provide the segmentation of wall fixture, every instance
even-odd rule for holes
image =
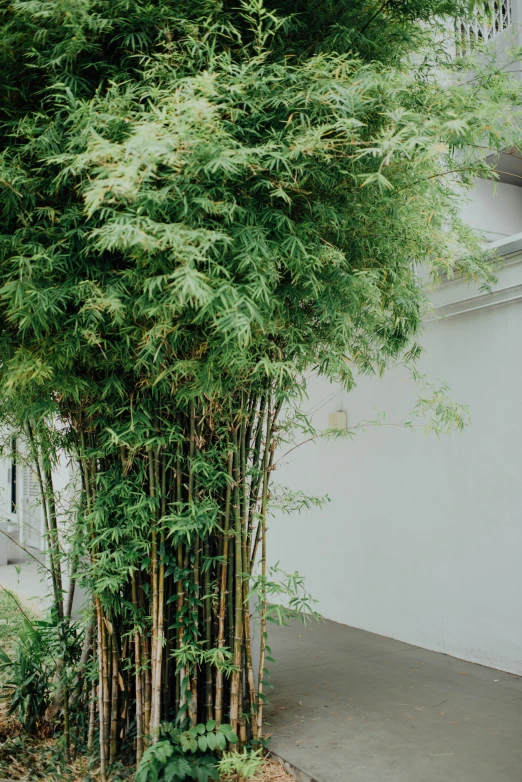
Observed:
[[[347,413],[344,411],[337,411],[335,412],[330,412],[328,416],[328,428],[338,430],[347,430]]]

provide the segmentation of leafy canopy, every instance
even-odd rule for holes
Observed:
[[[350,386],[353,370],[371,371],[407,350],[420,326],[425,300],[416,268],[425,264],[435,276],[456,271],[472,276],[488,272],[478,245],[458,215],[463,189],[486,167],[477,146],[499,149],[518,138],[517,87],[502,73],[469,81],[440,74],[452,66],[424,23],[442,11],[458,13],[458,5],[429,0],[385,3],[213,2],[54,0],[4,3],[1,33],[3,140],[0,174],[2,208],[0,322],[2,393],[45,395],[51,408],[59,392],[62,408],[88,398],[94,409],[115,411],[131,394],[152,386],[168,394],[227,396],[232,389],[268,378],[287,386],[310,366]]]

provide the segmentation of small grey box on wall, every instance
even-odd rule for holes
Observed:
[[[344,411],[338,411],[329,413],[328,418],[328,429],[347,430],[347,413]]]

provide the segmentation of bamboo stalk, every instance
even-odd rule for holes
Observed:
[[[230,708],[230,723],[233,730],[237,733],[240,712],[241,657],[243,637],[243,615],[242,598],[243,594],[242,573],[242,534],[240,496],[240,485],[241,481],[240,468],[240,458],[237,429],[233,429],[232,435],[234,450],[234,505],[235,539],[234,549],[235,555],[235,604],[234,627],[234,646],[233,661],[234,669],[231,679]]]
[[[234,645],[234,589],[233,587],[235,579],[235,550],[234,546],[229,546],[229,554],[227,574],[227,593],[226,597],[227,601],[227,613],[228,635],[228,647],[232,652]]]
[[[266,489],[268,492],[268,487],[269,477],[272,471],[275,449],[275,443],[273,437],[275,430],[275,423],[282,406],[282,401],[279,401],[276,406],[273,415],[271,415],[271,407],[269,403],[267,413],[267,424],[265,448],[263,460],[263,467],[262,471],[263,481],[267,478]],[[263,513],[261,513],[261,518],[258,524],[253,548],[251,556],[251,569],[253,569],[257,554],[257,550],[263,530],[266,532],[265,524],[266,520],[266,497],[265,499],[265,518],[263,518]],[[268,464],[264,463],[268,452]]]
[[[256,716],[257,706],[255,675],[253,665],[252,644],[251,640],[250,617],[248,604],[245,598],[244,605],[244,620],[245,657],[250,709],[252,738],[256,740],[258,732],[258,728]]]
[[[229,555],[229,539],[230,513],[233,472],[233,454],[231,451],[228,458],[227,472],[228,478],[226,492],[223,532],[224,536],[223,543],[223,561],[221,570],[220,591],[219,615],[218,634],[218,649],[223,649],[225,645],[225,629],[227,586],[227,574]],[[216,674],[215,717],[217,725],[221,724],[223,717],[223,672],[222,668],[218,667]]]
[[[183,571],[183,546],[179,542],[177,549],[177,565],[180,573],[180,577],[177,583],[177,619],[178,623],[177,634],[177,645],[178,651],[183,646],[183,627],[182,614],[184,598],[184,594],[183,579],[181,575]],[[176,683],[176,694],[179,711],[184,702],[184,694],[181,687],[182,682],[185,677],[185,672],[181,670]]]
[[[158,740],[160,720],[186,705],[189,724],[214,718],[219,725],[228,720],[242,742],[261,737],[266,625],[266,513],[276,417],[268,394],[247,398],[245,393],[241,399],[241,410],[230,432],[230,444],[225,456],[227,476],[226,486],[199,484],[198,453],[202,445],[218,454],[223,446],[222,429],[212,430],[212,410],[191,404],[189,414],[176,413],[174,421],[184,439],[179,439],[174,455],[169,457],[167,439],[157,440],[144,451],[146,472],[142,480],[150,499],[150,565],[147,574],[134,571],[120,593],[132,600],[133,616],[132,638],[119,654],[119,638],[128,636],[117,606],[110,625],[103,617],[101,632],[102,650],[98,652],[101,752],[105,751],[105,768],[117,758],[120,732],[122,740],[132,717],[136,727],[136,759],[139,764],[149,739],[154,742]],[[195,516],[208,498],[221,505],[222,524],[208,533],[203,525],[192,540],[180,538],[167,539],[163,519],[169,519],[171,502],[182,517],[188,507]],[[251,618],[248,598],[251,575],[258,544],[261,549],[261,662],[258,682],[253,667]],[[86,501],[90,513],[97,466],[100,471],[99,486],[115,460],[121,460],[123,470],[133,470],[133,458],[118,447],[118,453],[82,460]],[[224,652],[214,663],[200,661],[198,656],[185,665],[169,665],[169,651],[181,650],[187,644]],[[232,673],[229,679],[223,670],[225,646],[232,650]],[[126,670],[132,671],[134,687],[120,678]],[[119,685],[124,691],[124,712],[119,715]],[[143,631],[139,617],[141,610],[150,622]],[[253,521],[260,519],[255,532]]]
[[[246,476],[247,470],[247,457],[249,450],[249,433],[243,427],[241,447],[241,462],[240,467],[243,484],[242,533],[242,569],[244,574],[243,579],[242,605],[243,613],[244,655],[244,666],[246,670],[246,681],[243,685],[248,685],[248,700],[251,717],[252,738],[257,738],[257,723],[255,716],[257,702],[256,697],[255,678],[253,666],[250,630],[250,617],[248,601],[248,596],[250,589],[250,553],[248,548],[249,532],[250,503]],[[246,742],[246,725],[243,720],[241,727],[245,735],[241,740]]]
[[[57,607],[62,618],[64,614],[62,576],[61,572],[60,553],[60,548],[55,497],[53,485],[52,472],[49,464],[44,463],[45,495],[47,500],[49,524],[54,555],[57,584],[57,588],[60,598]]]
[[[155,665],[156,665],[154,686],[155,696],[154,727],[153,742],[159,741],[159,729],[161,718],[161,702],[162,688],[161,684],[162,674],[162,663],[164,632],[164,611],[165,605],[164,601],[165,581],[165,572],[163,558],[159,565],[158,584],[158,614],[156,626],[157,636]],[[164,544],[164,538],[162,532],[161,537],[162,544]]]
[[[95,599],[97,623],[98,641],[98,662],[99,682],[98,686],[99,702],[99,722],[100,768],[101,782],[106,782],[107,758],[108,753],[107,748],[105,730],[104,691],[104,627],[101,604],[97,596]]]
[[[64,723],[64,757],[65,763],[70,763],[70,747],[69,688],[67,680],[68,672],[65,667],[67,648],[64,624],[64,612],[60,552],[57,524],[56,509],[51,470],[44,461],[44,477],[41,469],[37,443],[30,422],[27,422],[27,430],[30,444],[31,456],[36,472],[38,481],[50,555],[51,576],[53,588],[54,604],[58,619],[58,631],[62,648],[62,654],[57,666],[57,671],[59,678],[59,685],[54,702],[62,707]],[[70,606],[72,607],[72,596]]]
[[[79,664],[78,662],[77,672],[73,687],[73,691],[71,697],[71,705],[75,705],[79,698],[82,690],[83,679],[90,654],[94,652],[94,641],[93,637],[94,631],[94,619],[92,615],[85,630],[85,634]]]
[[[89,704],[89,723],[88,727],[87,748],[88,750],[92,750],[94,740],[95,724],[97,689],[95,681],[93,681],[91,688],[91,694]]]
[[[161,471],[160,536],[160,568],[159,601],[161,612],[157,622],[160,636],[159,651],[160,656],[158,661],[160,694],[158,722],[161,722],[161,716],[163,707],[164,718],[168,720],[168,694],[169,672],[169,611],[168,606],[169,590],[169,582],[165,582],[165,558],[166,554],[165,543],[165,530],[163,520],[166,514],[167,502],[167,465],[165,452],[163,450],[160,461]],[[165,629],[165,620],[168,624]]]
[[[193,503],[194,485],[194,459],[196,446],[195,439],[196,430],[195,413],[195,404],[191,401],[190,410],[189,454],[188,476],[188,503]],[[193,664],[190,674],[190,687],[191,697],[189,705],[189,712],[190,720],[193,726],[197,725],[198,713],[198,677],[197,664]],[[195,558],[193,568],[193,579],[196,599],[199,595],[199,536],[196,534],[195,543]],[[198,623],[196,618],[194,632],[195,639],[198,635]]]
[[[76,573],[78,565],[78,557],[74,556],[71,562],[71,566],[69,578],[69,583],[64,610],[64,615],[69,618],[73,615],[72,614],[76,583]]]
[[[170,721],[171,698],[170,696],[172,684],[171,679],[171,667],[170,662],[171,640],[170,629],[172,617],[172,605],[171,601],[172,579],[165,578],[165,621],[164,638],[163,661],[162,684],[162,706],[163,720]]]
[[[189,706],[190,719],[193,726],[197,725],[198,719],[199,698],[198,697],[198,679],[199,681],[197,663],[194,663],[190,672],[190,686],[191,700]]]
[[[177,621],[178,625],[177,630],[176,644],[179,651],[183,644],[183,627],[182,614],[184,598],[183,575],[184,568],[183,567],[184,560],[183,551],[183,546],[180,540],[177,546],[176,557],[179,576],[176,587],[177,591]],[[178,442],[176,457],[176,475],[175,479],[176,501],[179,513],[181,511],[182,497],[181,449],[181,445]],[[180,710],[184,702],[184,696],[181,685],[185,675],[184,671],[181,669],[179,674],[176,678],[176,690],[175,694],[178,710]]]
[[[27,430],[31,453],[31,457],[36,471],[39,487],[42,506],[42,510],[49,548],[49,560],[53,590],[54,604],[60,616],[64,612],[59,609],[62,604],[61,583],[61,574],[59,560],[59,554],[55,548],[55,537],[52,532],[45,486],[38,452],[38,448],[32,427],[29,421],[27,423]]]
[[[71,758],[70,751],[71,738],[70,737],[70,725],[69,702],[69,688],[67,683],[65,680],[63,688],[63,704],[64,736],[64,759],[66,764],[70,763]]]
[[[243,675],[244,667],[242,664],[241,668],[241,672],[239,684],[239,698],[240,710],[238,720],[238,733],[239,741],[240,745],[244,745],[247,740],[247,734],[246,721],[243,706],[243,699],[244,679]]]
[[[264,527],[266,519],[263,518],[263,513],[261,512],[259,521],[256,529],[256,533],[254,537],[254,542],[250,559],[250,570],[253,570],[257,555],[257,551],[263,535],[265,527]],[[274,456],[274,452],[271,448],[267,468],[263,470],[263,475],[270,475],[272,468]],[[263,488],[264,486],[264,476],[263,478]],[[263,498],[261,498],[262,502],[263,505]],[[265,516],[266,514],[266,508],[265,510]]]
[[[272,441],[273,422],[270,415],[271,403],[269,399],[267,413],[267,430],[263,463],[263,479],[262,500],[259,527],[262,546],[261,565],[262,600],[260,630],[260,652],[258,682],[257,727],[257,738],[262,738],[263,720],[263,683],[266,647],[267,600],[266,589],[267,565],[266,528],[266,518],[269,480],[270,472],[269,466],[273,457],[273,451],[274,445]]]
[[[157,647],[161,647],[161,641],[159,637],[160,601],[159,589],[160,575],[158,565],[157,540],[157,525],[156,512],[153,511],[151,525],[151,569],[152,603],[151,668],[151,702],[150,725],[149,730],[153,744],[159,740],[160,707],[161,699],[161,690],[160,686],[161,676],[161,666],[158,673],[158,658],[161,659],[161,648],[159,652]],[[152,500],[156,499],[156,457],[153,449],[149,449],[148,453],[149,473],[149,493]]]
[[[250,484],[250,490],[248,520],[248,546],[250,546],[252,538],[254,518],[254,514],[259,502],[259,491],[262,479],[262,463],[261,448],[265,421],[266,403],[266,397],[261,398],[258,414],[258,419],[256,433],[252,455],[251,464],[252,476]],[[252,562],[250,565],[250,572],[252,569]]]
[[[148,741],[151,706],[151,678],[149,649],[147,636],[145,632],[140,632],[141,654],[142,698],[143,706],[143,750],[148,746]],[[143,589],[141,585],[140,571],[135,571],[137,602],[142,615],[147,616]]]
[[[212,644],[212,624],[211,607],[210,572],[209,567],[207,562],[204,572],[204,593],[203,597],[204,613],[205,645],[205,650],[210,651]],[[212,719],[213,713],[213,686],[212,667],[211,663],[208,659],[205,665],[205,721]],[[207,560],[209,556],[209,542],[207,537],[204,544],[204,550]]]
[[[111,765],[115,762],[117,754],[117,739],[118,717],[118,706],[119,694],[118,690],[119,686],[118,679],[118,655],[114,630],[110,637],[111,653],[111,697],[110,720],[109,764]]]
[[[144,691],[145,695],[144,704],[144,713],[143,726],[144,736],[143,745],[145,749],[148,744],[148,740],[144,737],[150,735],[151,701],[152,686],[150,661],[147,638],[142,635],[142,665],[144,672]]]
[[[96,594],[94,598],[97,630],[98,671],[98,702],[100,774],[101,782],[106,782],[107,778],[108,744],[105,703],[106,679],[105,672],[107,667],[106,658],[105,629],[103,611],[99,597]],[[81,451],[80,460],[83,476],[84,488],[87,512],[90,513],[92,505],[92,494],[94,490],[94,462],[92,458],[90,471],[86,453],[86,446],[84,429],[80,421],[80,435]],[[94,561],[96,554],[93,547],[91,551],[91,560]],[[92,540],[94,534],[91,521],[90,535]]]
[[[102,673],[103,679],[103,684],[102,688],[103,698],[103,713],[104,735],[104,740],[106,748],[106,756],[108,760],[109,757],[110,715],[110,706],[109,669],[110,664],[109,659],[109,635],[107,631],[107,619],[104,615],[103,619],[102,630],[103,669]]]
[[[136,760],[139,765],[143,754],[143,704],[141,663],[141,648],[139,628],[137,621],[138,605],[135,574],[132,572],[131,578],[132,600],[135,614],[134,629],[135,679],[136,711]]]

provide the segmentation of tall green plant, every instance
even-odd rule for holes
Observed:
[[[52,484],[52,454],[61,446],[75,459],[78,508],[73,544],[74,575],[92,595],[98,680],[92,694],[88,743],[94,747],[96,726],[102,777],[121,752],[132,748],[137,760],[160,739],[161,721],[176,721],[182,731],[203,723],[229,724],[241,741],[263,741],[264,668],[266,654],[267,596],[276,592],[267,569],[267,520],[276,445],[285,432],[280,412],[305,394],[304,375],[312,370],[350,389],[358,372],[382,371],[399,357],[414,360],[426,299],[417,269],[422,265],[436,278],[451,273],[492,278],[479,242],[460,219],[460,203],[474,176],[490,174],[482,152],[518,144],[520,89],[506,73],[483,66],[471,82],[432,32],[437,14],[462,12],[459,3],[421,0],[388,3],[346,2],[167,0],[152,4],[137,0],[1,0],[2,138],[0,189],[3,229],[0,241],[0,400],[3,418],[24,433],[41,464],[56,605],[63,627],[67,627]],[[309,605],[300,592],[291,599],[295,612]],[[255,628],[250,608],[253,594],[260,605]]]

